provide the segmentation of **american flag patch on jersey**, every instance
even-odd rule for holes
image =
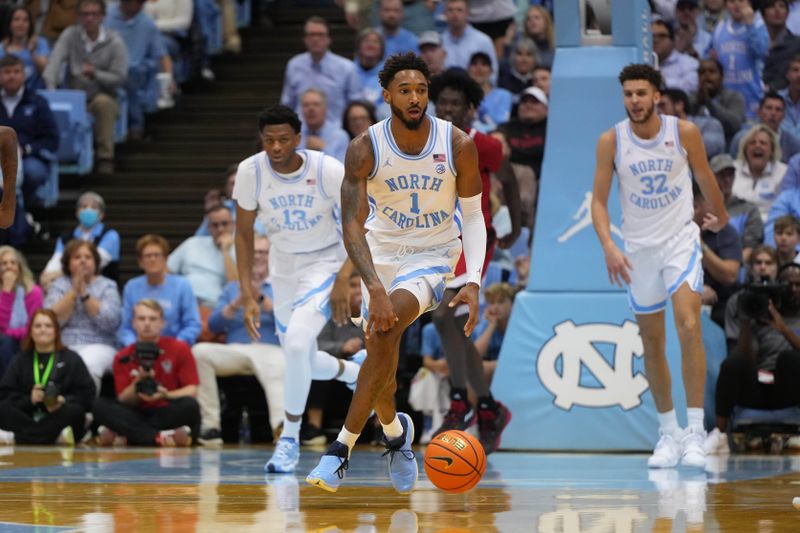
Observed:
[[[672,147],[674,146],[674,142],[672,141],[665,141],[664,143],[665,147]]]
[[[433,154],[433,161],[438,163],[442,163],[446,161],[446,159],[445,154]]]
[[[306,184],[309,185],[316,185],[316,179],[314,178],[309,178],[307,179],[306,180]]]

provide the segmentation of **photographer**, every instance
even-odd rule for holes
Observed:
[[[155,300],[143,299],[134,306],[133,328],[137,335],[137,342],[121,350],[114,358],[113,369],[117,394],[117,401],[99,398],[95,405],[94,415],[98,425],[98,443],[105,446],[115,444],[174,446],[190,446],[191,435],[197,433],[200,421],[199,407],[196,398],[199,383],[195,363],[188,345],[174,338],[160,336],[164,323],[162,307]]]
[[[771,410],[800,405],[800,305],[800,265],[792,263],[785,265],[778,276],[776,251],[769,246],[758,246],[752,251],[750,265],[753,281],[731,297],[726,310],[726,337],[735,343],[720,368],[716,390],[716,428],[707,436],[706,453],[725,452],[728,448],[725,432],[733,409],[737,406]]]
[[[84,434],[85,416],[91,408],[95,394],[93,381],[80,356],[62,345],[58,321],[54,312],[47,309],[39,309],[33,313],[27,332],[22,342],[22,352],[13,359],[0,384],[0,443],[11,444],[72,444]]]

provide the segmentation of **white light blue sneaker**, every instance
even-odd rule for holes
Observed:
[[[306,479],[309,484],[313,486],[318,487],[330,492],[336,492],[345,476],[345,472],[349,466],[348,458],[349,454],[348,446],[338,441],[334,441],[320,460],[319,464],[310,472]]]
[[[366,349],[361,349],[349,358],[348,360],[362,367],[362,365],[367,356]],[[357,380],[351,383],[347,383],[346,385],[351,391],[355,391],[356,386],[357,384]]]
[[[407,494],[411,492],[418,477],[418,465],[414,453],[411,448],[414,438],[414,428],[413,423],[409,415],[398,412],[397,414],[403,428],[402,436],[390,440],[384,435],[383,439],[386,445],[386,450],[383,455],[388,457],[388,465],[390,478],[393,486],[398,493]]]
[[[267,473],[293,473],[298,462],[300,453],[299,444],[295,439],[287,437],[281,437],[278,441],[272,456],[266,464],[264,468]]]

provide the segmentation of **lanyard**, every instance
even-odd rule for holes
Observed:
[[[38,353],[34,350],[34,374],[35,384],[41,386],[45,386],[49,378],[53,367],[54,357],[54,352],[50,354],[49,360],[46,366],[42,379],[40,380],[39,362]]]

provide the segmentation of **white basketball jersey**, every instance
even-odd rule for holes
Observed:
[[[677,117],[660,115],[661,128],[656,138],[647,140],[636,137],[628,119],[616,124],[616,145],[615,168],[619,183],[619,197],[623,220],[621,229],[627,251],[634,251],[640,248],[659,245],[677,233],[693,219],[692,179],[686,153],[680,142]]]
[[[369,133],[373,146],[374,166],[367,183],[369,213],[365,226],[370,237],[381,243],[391,243],[421,248],[430,248],[450,243],[460,235],[461,215],[457,205],[456,174],[452,151],[452,123],[428,115],[431,125],[429,139],[419,155],[411,155],[401,152],[394,140],[390,128],[391,117],[369,127]]]
[[[321,250],[342,242],[340,218],[340,190],[344,172],[342,164],[337,160],[318,151],[298,150],[303,163],[299,170],[291,174],[279,174],[272,169],[266,152],[260,152],[241,162],[238,167],[233,196],[242,208],[249,210],[258,210],[258,216],[264,225],[273,248],[285,253],[307,253]]]

